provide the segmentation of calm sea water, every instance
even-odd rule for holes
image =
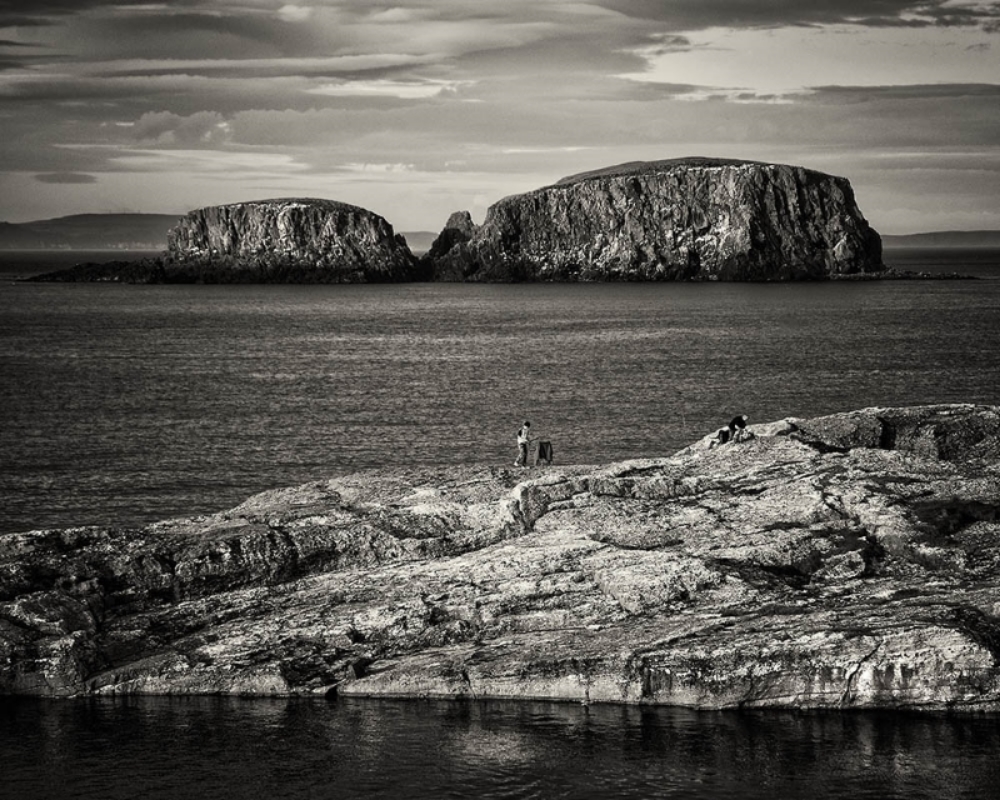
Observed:
[[[515,432],[525,418],[554,445],[557,463],[590,463],[669,454],[743,412],[756,421],[830,413],[868,406],[945,402],[1000,403],[1000,251],[888,251],[887,262],[905,268],[976,273],[986,280],[807,284],[251,286],[143,286],[0,283],[0,498],[0,533],[34,528],[99,523],[130,524],[230,507],[255,491],[329,477],[358,469],[420,464],[513,462]],[[88,257],[79,253],[3,254],[0,266],[7,277],[36,273]]]
[[[150,698],[118,701],[9,701],[0,707],[0,795],[11,800],[105,800],[213,798],[217,800],[288,799],[384,800],[626,798],[861,800],[994,799],[1000,786],[1000,718],[877,714],[699,713],[676,709],[491,702],[390,702],[342,700],[335,702]]]

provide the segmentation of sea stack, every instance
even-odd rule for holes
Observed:
[[[350,283],[365,282],[397,282],[417,279],[416,261],[402,237],[396,236],[391,225],[382,217],[360,207],[324,199],[277,199],[208,207],[188,213],[168,234],[168,248],[161,260],[166,274],[174,279],[187,278],[217,281],[306,282]]]
[[[436,281],[614,281],[721,280],[733,281],[818,280],[883,271],[881,239],[860,213],[849,180],[794,166],[707,158],[686,158],[651,162],[634,162],[564,178],[554,185],[503,199],[489,208],[483,225],[470,228],[460,213],[453,216],[425,260]]]

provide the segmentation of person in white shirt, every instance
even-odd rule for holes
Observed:
[[[530,422],[526,420],[520,429],[517,436],[517,441],[519,452],[514,465],[524,467],[528,466],[529,449],[531,438]]]

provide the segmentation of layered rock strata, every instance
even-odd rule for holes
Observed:
[[[454,214],[425,260],[437,280],[467,281],[772,280],[816,280],[839,276],[882,271],[881,240],[859,210],[849,181],[800,167],[731,160],[690,158],[655,162],[637,162],[565,178],[552,186],[504,199],[489,208],[483,224],[472,229]]]
[[[668,458],[639,460],[602,467],[547,468],[531,472],[486,467],[368,473],[264,493],[227,512],[135,528],[76,528],[0,536],[0,692],[22,694],[212,693],[547,698],[589,702],[673,704],[701,708],[734,707],[1000,709],[1000,407],[930,406],[901,409],[882,408],[754,426],[752,440],[710,448],[706,439]]]

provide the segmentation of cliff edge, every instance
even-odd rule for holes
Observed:
[[[539,190],[505,198],[489,208],[483,225],[473,227],[467,214],[456,212],[424,261],[437,281],[492,281],[817,280],[882,271],[881,241],[859,210],[848,180],[799,167],[727,159],[690,158],[650,162],[635,162],[572,176]]]
[[[729,707],[999,709],[1000,697],[1000,407],[950,405],[875,409],[752,426],[752,440],[709,448],[707,438],[668,458],[639,460],[602,467],[550,467],[534,471],[466,467],[365,473],[262,494],[227,512],[136,528],[76,528],[0,536],[0,693],[57,696],[142,693],[321,694],[544,698],[591,702],[673,704],[701,708]]]

